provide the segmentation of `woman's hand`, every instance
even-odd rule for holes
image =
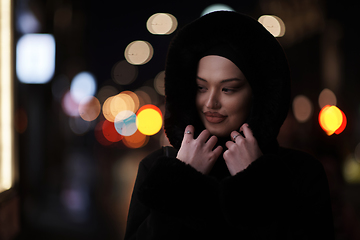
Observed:
[[[180,148],[177,155],[178,159],[190,165],[198,171],[204,174],[208,174],[211,170],[215,162],[222,152],[222,148],[223,147],[219,146],[212,150],[217,142],[217,136],[210,136],[210,132],[206,129],[200,133],[197,139],[194,139],[194,127],[190,125],[186,127],[183,140]]]
[[[263,155],[253,134],[247,123],[244,123],[241,127],[239,131],[244,133],[244,137],[238,132],[234,130],[231,134],[231,138],[235,140],[226,142],[226,146],[228,149],[224,152],[223,156],[226,163],[229,171],[232,176],[245,169],[254,161]]]

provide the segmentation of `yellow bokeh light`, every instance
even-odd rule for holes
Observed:
[[[307,97],[302,95],[299,95],[295,97],[293,101],[293,112],[296,119],[300,122],[306,122],[311,116],[313,111],[313,107],[311,102]]]
[[[351,183],[360,183],[360,162],[359,162],[351,156],[350,156],[344,161],[343,170],[343,175],[346,182]]]
[[[149,32],[153,34],[163,35],[170,34],[176,30],[178,24],[176,19],[173,15],[166,13],[156,13],[149,18],[146,25]]]
[[[343,120],[343,115],[342,111],[335,106],[326,105],[320,112],[319,115],[319,121],[320,125],[322,128],[329,136],[333,134],[338,129],[342,126]]]
[[[329,89],[326,88],[322,90],[319,96],[318,100],[320,108],[322,108],[327,105],[336,105],[337,103],[337,99],[334,93]]]
[[[142,134],[150,136],[155,134],[160,131],[163,122],[162,119],[162,115],[160,109],[153,105],[149,104],[148,104],[139,109],[138,113],[137,114],[136,124],[138,129]]]
[[[283,21],[279,17],[272,15],[263,15],[257,20],[275,37],[280,37],[284,36],[285,32],[285,25]]]
[[[124,55],[126,60],[131,64],[136,65],[141,65],[145,64],[150,61],[153,55],[153,48],[151,44],[145,41],[133,41],[126,47]]]

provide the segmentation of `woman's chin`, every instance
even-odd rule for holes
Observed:
[[[231,134],[232,130],[230,131],[220,131],[217,129],[213,129],[215,130],[208,129],[211,134],[211,135],[215,135],[216,137],[221,138],[230,137],[230,132]]]

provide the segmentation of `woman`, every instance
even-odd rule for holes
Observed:
[[[208,14],[187,25],[177,33],[169,48],[165,72],[166,109],[165,118],[165,131],[173,148],[167,147],[154,152],[141,161],[130,205],[125,239],[317,239],[332,239],[333,235],[332,217],[327,180],[322,165],[306,153],[279,147],[276,138],[282,124],[287,115],[290,101],[290,76],[286,58],[281,47],[275,38],[254,19],[235,12],[220,11]]]

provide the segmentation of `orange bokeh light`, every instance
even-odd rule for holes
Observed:
[[[160,114],[160,115],[162,119],[162,113],[160,109],[156,106],[152,104],[147,104],[143,106],[138,110],[137,114],[138,114],[144,110],[147,109],[152,109],[156,111]]]
[[[132,135],[130,136],[124,136],[122,142],[123,140],[124,145],[130,148],[140,148],[144,146],[148,143],[149,139],[149,137],[143,134],[138,130]]]

